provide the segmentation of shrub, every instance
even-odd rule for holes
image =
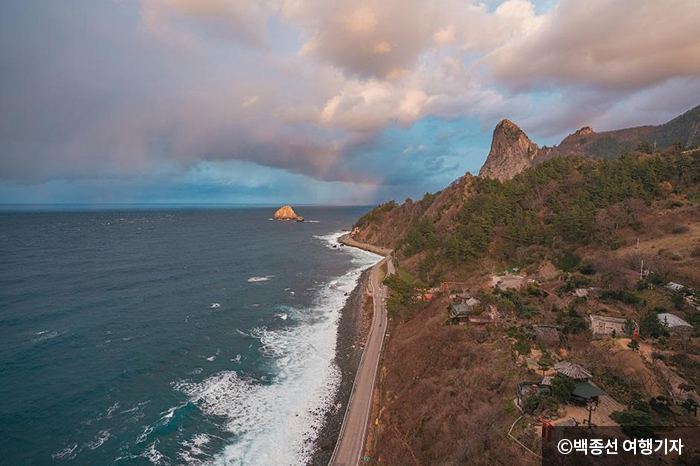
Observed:
[[[623,433],[632,438],[654,438],[656,437],[653,430],[654,424],[652,417],[649,413],[636,409],[627,409],[622,411],[618,411],[611,414],[610,418],[622,426]]]
[[[685,298],[684,294],[676,292],[672,294],[671,299],[672,302],[676,310],[680,310],[682,309],[685,302]]]
[[[498,310],[504,313],[511,314],[515,313],[515,304],[511,301],[505,298],[499,298],[497,302],[497,306]]]
[[[681,224],[673,226],[670,230],[672,234],[677,234],[675,235],[687,233],[689,231],[689,227],[686,225]]]
[[[572,271],[580,264],[581,260],[580,256],[579,256],[572,251],[567,251],[562,254],[554,258],[553,264],[559,269],[563,271],[568,272]]]
[[[636,293],[625,290],[603,290],[601,294],[601,299],[610,301],[611,300],[619,301],[629,305],[636,305],[641,303],[641,299]]]
[[[519,335],[516,342],[513,348],[521,355],[525,356],[530,354],[531,350],[531,346],[529,341],[522,335]]]

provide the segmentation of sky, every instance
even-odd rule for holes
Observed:
[[[696,0],[517,0],[495,1],[437,0],[0,0],[0,203],[218,203],[371,204],[438,191],[466,172],[477,173],[488,153],[493,126],[506,117],[521,126],[536,143],[552,145],[582,126],[605,130],[667,121],[700,103],[700,3]]]

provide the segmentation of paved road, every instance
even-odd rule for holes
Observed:
[[[360,462],[368,426],[372,403],[372,396],[387,323],[386,309],[383,303],[387,293],[386,287],[379,283],[379,274],[380,268],[386,261],[389,274],[395,271],[389,256],[372,267],[370,279],[370,289],[373,297],[374,307],[373,319],[366,345],[363,352],[345,416],[334,452],[328,466],[357,466]],[[376,252],[376,248],[344,238],[346,244]],[[391,250],[382,250],[388,255]]]

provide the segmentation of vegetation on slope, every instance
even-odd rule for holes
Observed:
[[[621,246],[617,233],[626,227],[639,228],[641,219],[656,200],[672,202],[680,196],[695,197],[700,186],[700,154],[684,154],[678,150],[668,153],[647,154],[645,149],[628,153],[619,159],[601,160],[578,157],[554,158],[528,170],[509,181],[474,178],[469,193],[449,229],[436,230],[433,218],[427,214],[413,219],[397,245],[400,257],[406,259],[420,255],[414,269],[422,280],[432,271],[433,278],[442,277],[441,273],[432,269],[443,267],[465,270],[481,265],[484,258],[522,266],[541,259],[544,251],[554,251],[559,255],[570,249],[592,244],[603,249],[615,249]]]

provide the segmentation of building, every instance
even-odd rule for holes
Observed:
[[[678,292],[684,292],[688,289],[685,286],[674,282],[668,282],[663,286],[667,289],[671,291]]]
[[[489,325],[494,323],[495,321],[490,317],[484,317],[468,316],[468,321],[470,324],[479,325]]]
[[[450,300],[454,302],[462,302],[467,300],[471,298],[471,295],[465,292],[461,293],[453,293],[449,295]]]
[[[667,313],[659,313],[658,316],[659,321],[666,327],[669,332],[681,333],[692,332],[693,326],[679,317],[673,314]]]
[[[606,393],[591,383],[589,380],[593,375],[581,366],[567,361],[555,363],[554,368],[559,376],[570,378],[576,383],[570,401],[577,403],[585,403],[590,400],[597,402],[599,397]],[[542,382],[543,385],[551,385],[552,378],[545,377]]]
[[[624,335],[624,327],[627,319],[605,316],[593,315],[589,315],[591,330],[594,338],[600,338],[604,336],[610,335],[615,337]]]
[[[450,305],[449,309],[451,318],[453,322],[465,321],[468,320],[469,315],[473,314],[475,310],[475,307],[479,304],[479,300],[471,297],[461,302],[454,302]]]

